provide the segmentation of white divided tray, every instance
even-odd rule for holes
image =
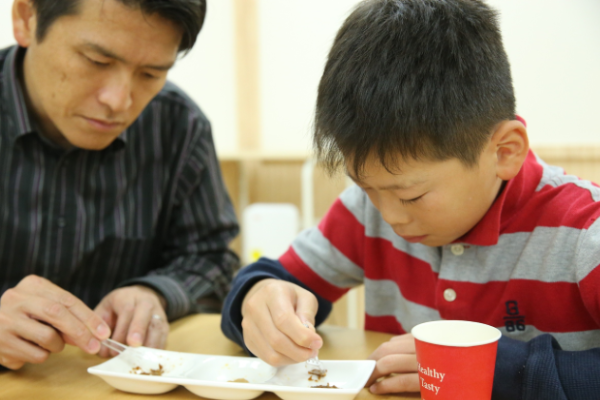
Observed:
[[[364,386],[375,366],[375,361],[370,360],[358,361],[322,361],[327,371],[326,376],[317,381],[311,381],[303,363],[286,366],[279,369],[271,366],[256,358],[206,355],[158,350],[145,348],[160,357],[163,372],[161,376],[135,374],[131,365],[118,356],[99,365],[89,368],[87,372],[98,376],[117,389],[128,392],[143,394],[158,394],[167,392],[181,385],[196,395],[211,399],[234,400],[244,400],[256,398],[266,391],[274,393],[283,400],[307,399],[309,395],[311,400],[352,400]],[[318,385],[336,386],[338,388],[311,388]]]

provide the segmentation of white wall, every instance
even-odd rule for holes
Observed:
[[[600,125],[597,120],[600,109],[600,0],[491,0],[488,2],[501,12],[501,24],[505,46],[510,58],[517,101],[518,112],[527,120],[532,144],[573,144],[600,143]]]
[[[528,122],[531,141],[533,145],[600,143],[600,128],[596,116],[600,109],[600,0],[488,0],[500,13],[505,45],[511,62],[519,112]],[[319,78],[334,35],[356,0],[259,0],[261,75],[262,138],[263,148],[272,151],[292,152],[310,149],[310,129]],[[170,78],[184,88],[200,105],[213,123],[215,141],[220,152],[229,152],[237,149],[235,96],[234,39],[232,0],[208,0],[208,18],[195,49],[177,64]],[[9,11],[12,0],[0,0],[0,47],[13,43]]]
[[[535,145],[553,144],[600,143],[600,124],[596,121],[600,109],[600,0],[489,0],[489,4],[499,11],[505,46],[512,66],[518,111],[528,122],[531,143]],[[356,0],[260,0],[262,72],[263,144],[264,148],[291,150],[310,147],[310,124],[316,96],[316,89],[327,51],[338,27]]]

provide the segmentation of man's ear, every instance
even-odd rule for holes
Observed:
[[[14,36],[20,47],[29,47],[35,40],[37,21],[36,14],[32,0],[14,0],[12,9],[13,31]]]
[[[495,149],[496,159],[496,172],[498,177],[505,181],[513,178],[518,174],[528,154],[529,148],[529,142],[526,128],[523,123],[517,120],[508,120],[500,123],[492,136],[491,141]]]

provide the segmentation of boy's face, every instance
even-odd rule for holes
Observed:
[[[351,164],[346,163],[348,174],[366,193],[385,221],[392,226],[395,233],[411,243],[421,243],[428,246],[440,246],[448,244],[463,236],[477,224],[486,213],[496,198],[502,183],[496,172],[496,159],[494,151],[486,149],[482,154],[477,165],[468,168],[457,159],[442,161],[425,161],[405,160],[400,163],[397,174],[392,174],[383,167],[376,157],[370,156],[365,165],[364,176],[359,180],[350,168]]]
[[[57,143],[66,147],[71,145],[90,150],[98,150],[106,147],[129,126],[164,85],[168,69],[172,66],[176,59],[182,33],[180,28],[156,14],[146,15],[136,8],[130,8],[115,0],[81,0],[77,14],[59,17],[50,27],[42,41],[38,42],[35,37],[36,19],[35,13],[26,14],[27,1],[15,0],[15,4],[27,18],[14,17],[16,37],[20,45],[28,48],[24,64],[24,75],[29,105],[45,135]],[[28,24],[20,24],[24,19]]]

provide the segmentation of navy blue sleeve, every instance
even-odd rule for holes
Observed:
[[[251,354],[244,343],[241,324],[242,320],[241,307],[243,300],[246,294],[255,283],[263,279],[271,278],[283,280],[296,284],[312,292],[316,297],[318,301],[318,311],[314,322],[318,326],[325,320],[331,311],[332,307],[332,303],[315,294],[312,290],[297,279],[286,270],[279,261],[262,258],[256,262],[246,267],[242,268],[232,282],[232,288],[225,300],[222,312],[221,328],[226,337],[238,344],[247,352]]]
[[[564,351],[550,334],[544,334],[526,342],[522,342],[503,336],[499,342],[492,400],[577,400],[600,399],[600,347],[583,351]]]

